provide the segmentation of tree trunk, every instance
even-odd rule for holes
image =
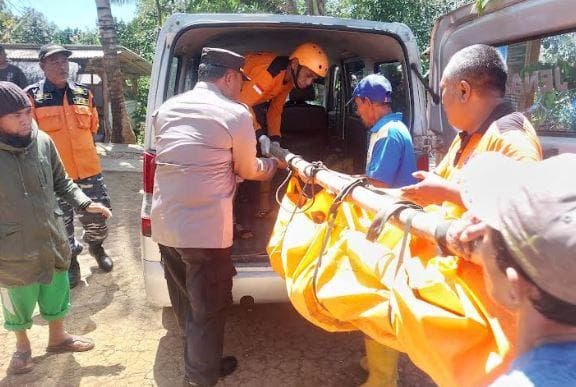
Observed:
[[[298,12],[295,1],[293,0],[286,0],[285,11],[286,13],[291,14],[298,14]]]
[[[325,14],[325,1],[323,0],[306,0],[307,10],[307,14],[312,15],[319,15],[321,16]]]
[[[162,8],[160,2],[160,0],[156,0],[155,3],[157,11],[158,25],[158,29],[160,29],[161,28],[163,23],[162,16]]]
[[[117,44],[115,24],[112,15],[110,5],[110,0],[95,0],[97,9],[99,32],[104,54],[102,62],[107,82],[102,85],[109,90],[112,113],[112,130],[111,141],[114,143],[134,143],[136,139],[129,120],[127,116],[123,90],[123,76],[118,62],[117,53]]]

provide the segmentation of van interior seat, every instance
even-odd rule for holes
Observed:
[[[315,100],[315,93],[314,84],[303,90],[293,89],[289,95],[289,99],[285,104],[282,117],[281,129],[282,137],[282,145],[294,153],[299,154],[308,160],[319,160],[323,156],[325,148],[328,144],[329,140],[328,115],[325,107],[308,103]]]

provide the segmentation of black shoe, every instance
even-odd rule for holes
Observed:
[[[100,269],[106,272],[112,271],[113,267],[113,263],[111,259],[107,254],[103,248],[101,243],[91,243],[89,246],[89,253],[95,258]]]
[[[238,363],[237,359],[233,356],[227,356],[223,358],[222,357],[220,364],[220,377],[223,378],[231,374],[236,370]]]
[[[72,255],[71,260],[70,266],[68,270],[69,282],[70,289],[71,289],[77,286],[80,281],[81,277],[80,268],[79,264],[77,260],[77,255]]]

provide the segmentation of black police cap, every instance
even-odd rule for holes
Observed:
[[[243,68],[245,60],[244,56],[243,56],[232,51],[218,48],[204,47],[201,55],[200,64],[208,65],[227,68],[241,72],[245,80],[250,80],[244,73]]]
[[[73,52],[69,50],[60,45],[59,45],[51,43],[50,44],[46,44],[41,47],[39,53],[39,57],[40,61],[41,61],[50,56],[59,53],[64,53],[68,58],[72,53]]]

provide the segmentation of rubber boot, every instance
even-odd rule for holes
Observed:
[[[81,277],[80,268],[79,264],[77,260],[77,255],[72,255],[69,270],[68,268],[69,283],[70,289],[71,289],[77,286],[80,281]]]
[[[365,336],[365,342],[367,365],[369,375],[367,381],[360,387],[397,387],[397,377],[398,379],[397,369],[399,354],[399,352],[393,349],[383,345]]]
[[[107,254],[102,246],[102,242],[96,243],[89,243],[89,252],[95,259],[100,269],[106,272],[112,271],[113,267],[113,263],[111,259]]]

